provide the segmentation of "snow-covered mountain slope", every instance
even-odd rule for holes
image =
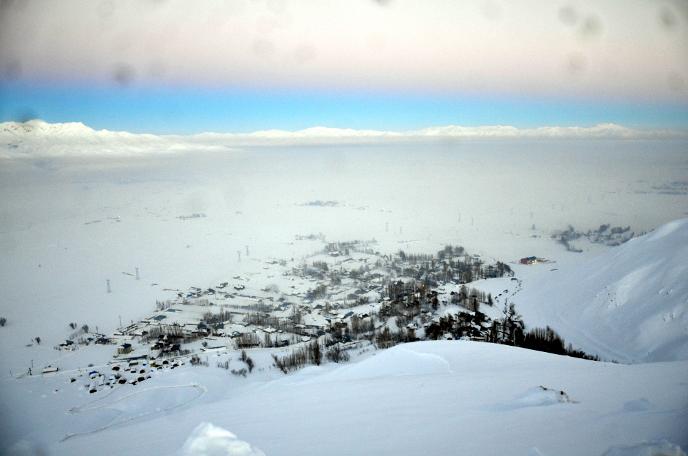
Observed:
[[[192,142],[188,137],[162,136],[147,134],[135,134],[119,131],[95,130],[79,122],[61,123],[49,123],[39,120],[32,120],[23,123],[15,122],[0,123],[0,159],[75,156],[128,156],[149,153],[165,153],[203,149],[204,150],[225,149],[221,144],[205,144],[201,146]]]
[[[4,138],[13,136],[18,139],[23,139],[27,136],[64,136],[79,137],[96,134],[96,131],[79,122],[50,123],[36,119],[24,122],[8,122],[0,123],[0,133]]]
[[[684,385],[688,382],[688,362],[623,365],[589,361],[494,344],[458,341],[437,341],[406,344],[382,351],[355,354],[352,363],[311,366],[286,376],[271,366],[269,354],[261,348],[248,351],[257,367],[246,379],[219,368],[186,366],[156,374],[144,384],[91,393],[68,380],[76,371],[1,381],[0,414],[13,417],[11,426],[0,430],[0,450],[22,455],[21,449],[37,449],[53,455],[97,454],[104,455],[138,454],[165,455],[184,449],[186,454],[259,454],[258,449],[268,455],[453,455],[458,454],[578,456],[661,454],[650,452],[630,451],[634,448],[659,448],[673,450],[662,454],[685,455],[677,446],[686,447],[688,439],[685,429],[687,402]],[[230,448],[244,449],[244,453],[229,453]],[[207,421],[217,427],[198,426]],[[232,359],[233,368],[241,363]]]
[[[553,271],[528,284],[514,299],[530,326],[550,325],[568,341],[590,353],[623,362],[682,360],[688,359],[688,219],[681,219],[664,225],[649,234],[632,240],[573,267]]]

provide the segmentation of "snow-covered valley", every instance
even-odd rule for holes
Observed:
[[[688,250],[688,194],[660,190],[684,178],[688,165],[681,145],[669,142],[553,142],[537,152],[522,143],[479,142],[449,145],[403,146],[264,147],[129,157],[44,156],[4,158],[0,163],[2,248],[0,316],[8,320],[0,330],[2,450],[11,454],[85,454],[171,454],[218,443],[238,442],[203,421],[225,429],[267,454],[428,454],[599,455],[681,454],[688,445]],[[489,335],[489,324],[470,335],[455,325],[434,335],[475,340],[429,340],[429,327],[441,317],[468,313],[472,304],[460,300],[461,282],[481,292],[480,311],[496,322],[506,304],[514,303],[527,329],[550,326],[574,347],[601,358],[603,363],[479,341]],[[377,333],[386,327],[424,340],[382,349],[379,337],[339,342],[351,360],[339,364],[328,360],[283,374],[274,361],[315,340],[330,340],[334,322],[351,329],[353,316],[371,319]],[[179,347],[189,352],[171,356],[169,365],[151,359],[153,343],[142,342],[153,327],[175,323],[197,327],[206,312],[236,311],[220,328]],[[615,248],[580,240],[581,253],[566,250],[550,236],[569,225],[589,230],[608,223],[647,233]],[[362,315],[386,313],[390,282],[437,281],[418,292],[419,307],[393,309],[387,319]],[[465,247],[475,271],[503,261],[514,275],[466,278],[461,255],[436,256],[448,245]],[[298,307],[303,328],[286,330],[246,318],[260,303],[276,321],[290,319]],[[245,348],[255,367],[247,373],[231,374],[247,368],[232,332],[257,333],[260,344]],[[125,342],[148,356],[132,367],[127,356],[114,357]],[[109,344],[77,343],[90,336],[112,338]],[[87,324],[73,346],[58,347]],[[531,255],[546,261],[520,265],[520,259]],[[402,260],[401,251],[422,260]],[[431,290],[438,294],[437,309],[433,308]],[[264,346],[284,339],[289,346]],[[60,370],[41,375],[47,365]]]

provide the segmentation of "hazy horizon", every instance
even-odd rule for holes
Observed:
[[[269,129],[298,130],[318,125],[340,128],[387,130],[413,130],[436,125],[513,125],[521,129],[554,124],[564,126],[615,123],[635,128],[688,128],[688,9],[683,1],[614,1],[580,2],[527,0],[516,2],[489,0],[417,2],[406,0],[374,0],[299,2],[286,0],[209,2],[189,8],[183,0],[99,2],[71,0],[57,3],[48,1],[4,2],[0,8],[0,121],[41,118],[51,122],[81,121],[98,129],[164,133],[195,133],[202,130],[246,132]]]

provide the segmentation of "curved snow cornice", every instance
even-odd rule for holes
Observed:
[[[394,131],[347,129],[318,126],[296,131],[278,130],[265,130],[248,133],[204,133],[189,135],[157,135],[93,129],[80,122],[60,123],[50,123],[40,120],[32,120],[25,122],[0,122],[0,158],[13,158],[47,156],[96,155],[98,156],[135,155],[147,153],[167,153],[200,150],[226,150],[232,147],[258,145],[374,144],[387,143],[459,140],[576,139],[688,139],[688,131],[655,129],[635,129],[612,123],[599,124],[591,127],[563,126],[547,126],[532,128],[520,128],[502,125],[473,127],[453,125],[430,127],[422,129],[405,131]]]

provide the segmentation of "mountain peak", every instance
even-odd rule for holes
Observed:
[[[96,133],[93,129],[80,122],[51,123],[38,119],[34,119],[24,122],[13,122],[15,121],[5,122],[0,124],[0,132],[12,134],[17,136],[32,135],[67,136],[76,136]]]

